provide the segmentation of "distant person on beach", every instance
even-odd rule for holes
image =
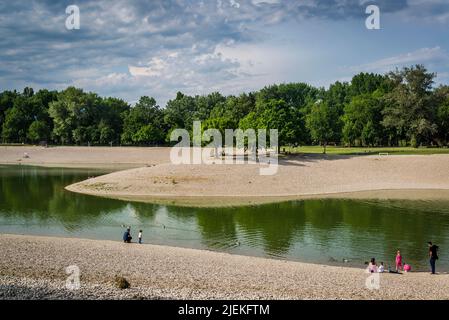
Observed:
[[[140,245],[142,242],[142,230],[140,230],[138,236],[138,241]]]
[[[436,265],[436,261],[438,258],[438,254],[437,252],[439,247],[431,242],[428,242],[429,250],[429,254],[431,269],[431,273],[434,274],[435,274]]]
[[[375,263],[375,258],[372,258],[370,262],[368,267],[368,271],[371,273],[376,273],[378,272],[378,268],[376,262]]]
[[[130,243],[132,239],[132,237],[130,231],[130,227],[128,227],[123,236],[123,241],[126,243]]]
[[[379,267],[378,268],[378,273],[384,273],[385,270],[383,262],[381,262]]]
[[[396,256],[395,262],[396,266],[396,272],[398,272],[403,268],[402,261],[402,257],[400,252],[398,249]]]

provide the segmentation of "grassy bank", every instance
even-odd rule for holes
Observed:
[[[396,155],[421,155],[444,154],[449,154],[449,148],[436,148],[424,147],[420,148],[404,147],[353,147],[328,146],[326,149],[327,154],[344,155],[370,155],[382,153],[386,153]],[[280,149],[293,154],[323,154],[323,146],[302,146],[300,147],[283,147]]]

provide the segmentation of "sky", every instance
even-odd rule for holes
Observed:
[[[325,87],[336,81],[350,81],[353,75],[362,72],[384,73],[394,69],[421,63],[437,74],[436,84],[449,83],[449,0],[207,0],[129,0],[72,0],[68,1],[38,0],[11,1],[0,0],[0,90],[21,90],[28,85],[36,90],[44,88],[61,90],[69,86],[74,86],[106,96],[122,98],[133,104],[142,96],[153,96],[162,107],[180,91],[192,95],[219,91],[227,95],[257,90],[275,83],[302,82]],[[380,8],[380,30],[370,30],[365,27],[366,7],[373,4]],[[77,5],[80,12],[80,29],[66,29],[66,8],[70,5]]]

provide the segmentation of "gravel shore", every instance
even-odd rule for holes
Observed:
[[[449,275],[445,274],[431,275],[427,273],[389,274],[380,275],[380,290],[369,290],[365,284],[369,275],[363,269],[318,265],[303,263],[233,255],[206,251],[151,245],[125,244],[120,242],[78,239],[12,235],[1,234],[0,242],[0,299],[449,299]],[[65,272],[65,268],[72,265],[79,267],[81,286],[80,290],[67,290],[65,284],[68,276]],[[130,282],[131,288],[122,290],[114,286],[115,276],[123,276]]]

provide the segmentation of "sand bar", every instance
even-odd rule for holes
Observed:
[[[298,199],[331,197],[338,198],[375,199],[449,200],[449,155],[411,156],[364,156],[354,157],[348,156],[316,157],[304,156],[281,160],[277,174],[270,176],[259,175],[260,164],[228,165],[175,165],[168,163],[116,172],[78,183],[67,187],[71,191],[100,196],[131,200],[193,206],[222,206],[267,203]]]

